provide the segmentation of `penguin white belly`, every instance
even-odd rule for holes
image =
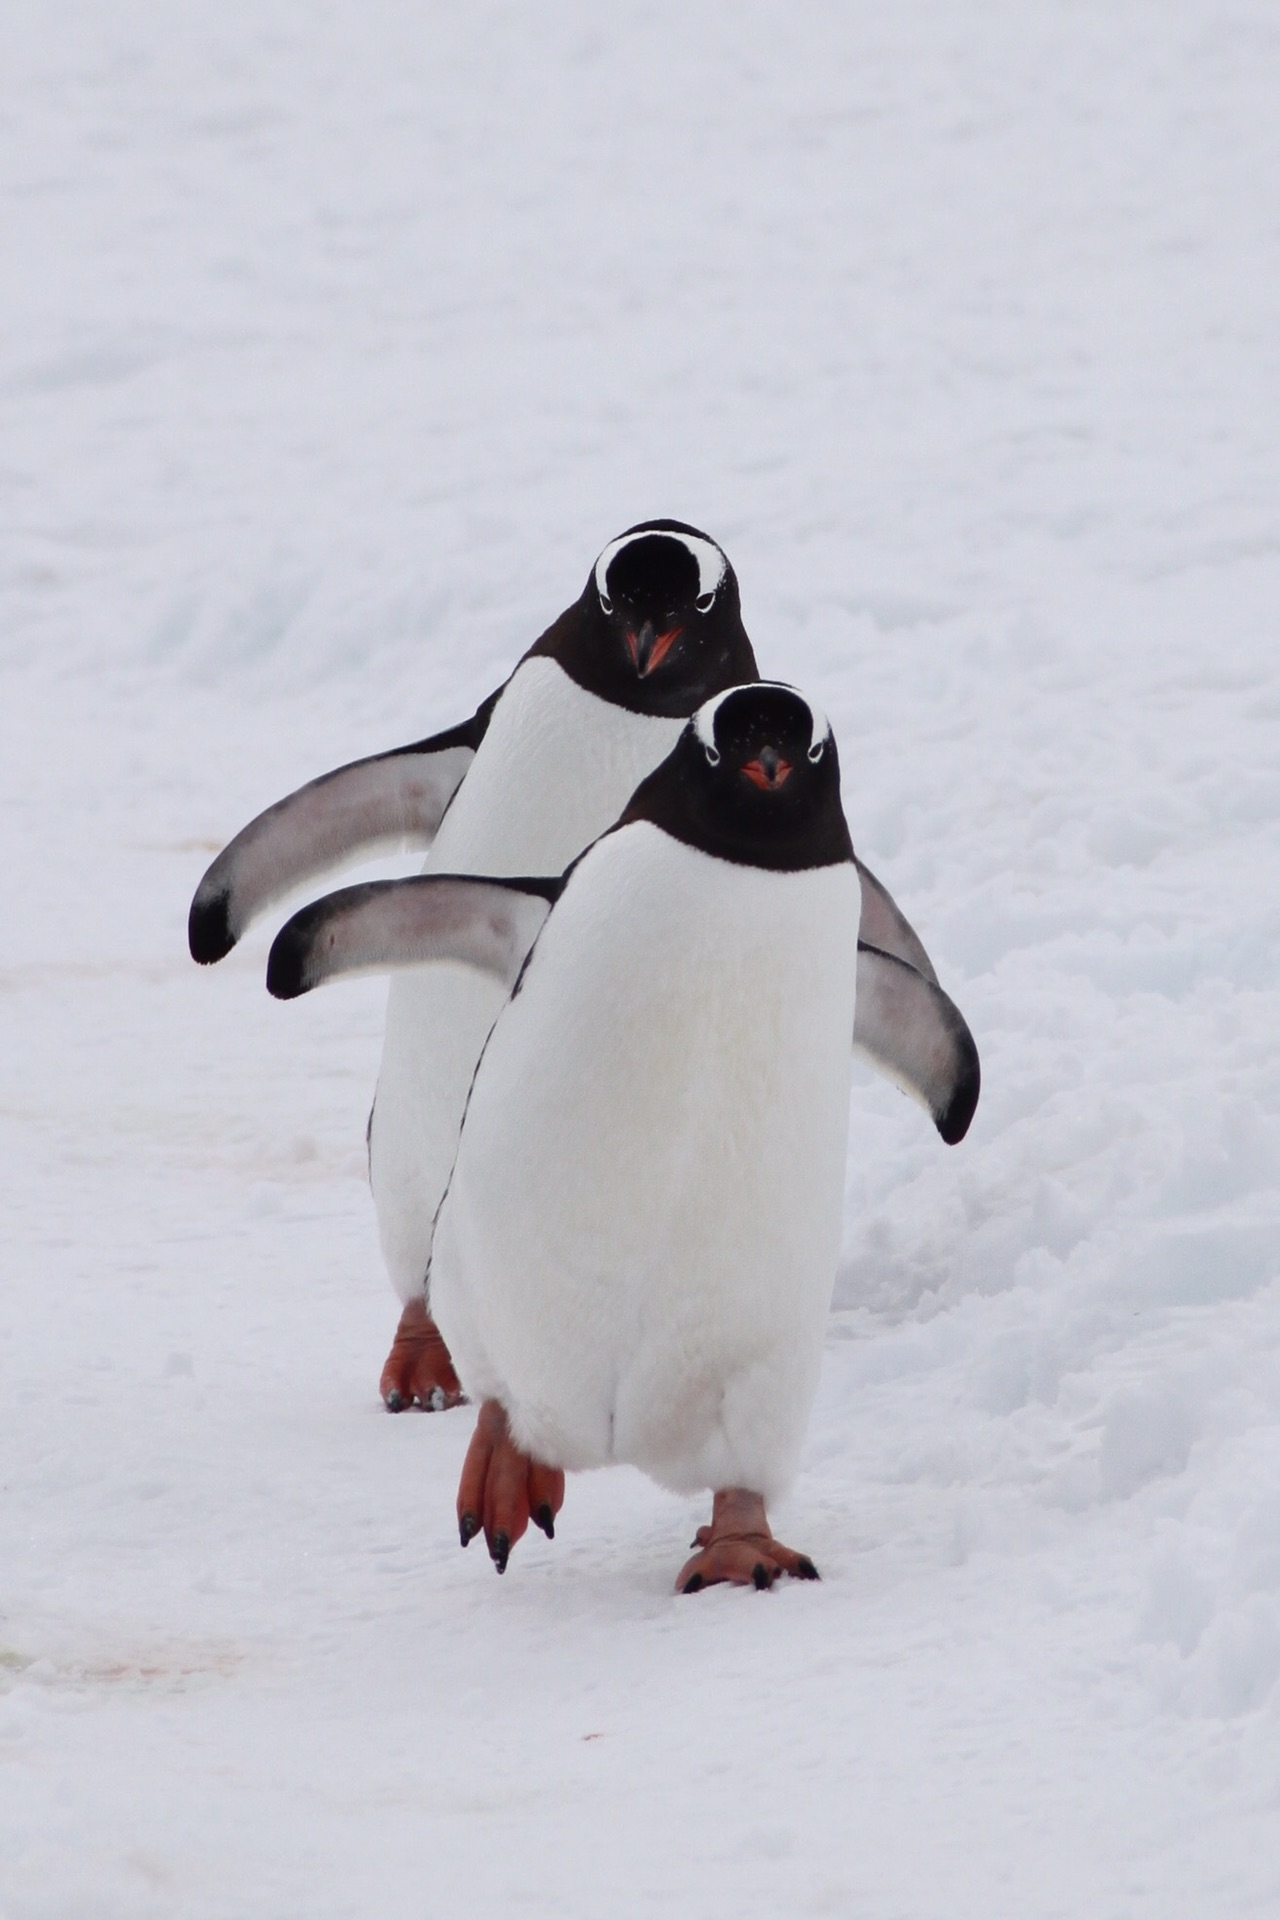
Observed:
[[[503,876],[556,875],[616,819],[637,785],[671,749],[683,722],[635,714],[584,691],[550,658],[534,657],[520,666],[503,692],[476,757],[443,820],[423,871]],[[384,1257],[395,1288],[405,1302],[421,1294],[430,1254],[434,1218],[449,1175],[477,1058],[507,995],[492,980],[466,967],[438,964],[402,973],[392,980],[370,1141],[370,1173]]]
[[[478,1070],[432,1254],[431,1303],[470,1394],[503,1400],[517,1443],[548,1464],[576,1468],[630,1461],[675,1490],[743,1486],[775,1498],[793,1477],[814,1392],[840,1237],[861,889],[851,863],[787,874],[720,862],[641,822],[601,840],[576,872],[536,945],[519,990],[495,1027]]]

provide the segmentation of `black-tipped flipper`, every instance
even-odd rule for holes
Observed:
[[[885,887],[855,855],[855,862],[861,885],[862,903],[859,936],[860,942],[906,962],[927,980],[937,985],[937,974],[921,941]]]
[[[460,961],[490,974],[512,990],[529,951],[564,883],[559,879],[499,879],[449,875],[427,875],[407,879],[377,882],[342,889],[301,910],[286,923],[269,951],[267,989],[279,999],[293,999],[340,975],[385,971],[442,960]]]
[[[973,1036],[955,1004],[937,984],[904,959],[859,940],[853,1046],[928,1109],[944,1142],[954,1145],[965,1136],[977,1105],[980,1088],[980,1063]]]
[[[262,812],[236,836],[207,870],[193,898],[189,916],[189,947],[193,958],[202,965],[218,961],[232,949],[253,919],[280,897],[356,855],[396,846],[428,846],[482,739],[496,695],[468,722],[428,739],[344,766],[311,782]]]
[[[193,899],[189,913],[188,929],[189,947],[192,958],[202,966],[221,960],[235,945],[241,929],[233,930],[231,889],[218,870],[225,853],[207,873]]]

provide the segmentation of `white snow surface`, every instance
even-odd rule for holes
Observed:
[[[6,1240],[0,1343],[0,1912],[9,1920],[105,1916],[849,1914],[864,1920],[1235,1919],[1280,1911],[1280,451],[1280,19],[1271,0],[913,0],[913,4],[363,5],[46,5],[0,13],[0,635],[6,907],[0,951]],[[969,1139],[948,1150],[896,1090],[856,1071],[843,1260],[809,1446],[778,1535],[817,1558],[823,1584],[675,1598],[670,1586],[703,1509],[622,1470],[573,1479],[555,1543],[527,1537],[502,1581],[452,1522],[468,1414],[387,1416],[375,1388],[397,1309],[379,1266],[363,1149],[386,988],[366,981],[280,1007],[261,986],[269,925],[211,972],[185,957],[185,909],[208,858],[254,811],[318,771],[463,718],[584,582],[603,543],[652,514],[705,525],[732,557],[763,670],[812,690],[836,729],[855,844],[909,913],[980,1041],[985,1092]]]

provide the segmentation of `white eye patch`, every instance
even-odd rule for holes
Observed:
[[[762,681],[750,685],[761,688],[775,687],[793,695],[805,705],[811,716],[811,729],[808,759],[816,764],[821,758],[831,731],[826,714],[800,691],[786,683]],[[715,724],[722,702],[741,689],[729,688],[712,697],[697,710],[692,721],[696,737],[707,752],[709,764],[716,765],[720,757],[715,738]]]
[[[594,577],[596,589],[603,611],[612,612],[612,601],[609,595],[607,576],[613,561],[620,552],[635,541],[655,537],[678,542],[690,553],[698,567],[699,589],[696,605],[700,611],[708,611],[727,570],[727,560],[722,551],[712,542],[691,534],[663,528],[651,528],[639,530],[619,537],[607,545],[596,562]]]

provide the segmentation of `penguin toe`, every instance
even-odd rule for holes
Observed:
[[[818,1581],[821,1577],[812,1559],[807,1555],[795,1552],[775,1541],[771,1543],[770,1554],[780,1573],[784,1573],[790,1577],[808,1581]]]
[[[538,1462],[530,1461],[528,1469],[527,1494],[531,1516],[549,1540],[555,1537],[554,1520],[563,1506],[565,1495],[565,1477],[562,1470],[548,1467]]]
[[[505,1411],[497,1400],[484,1401],[464,1463],[457,1501],[459,1532],[463,1547],[482,1527],[496,1571],[504,1574],[512,1550],[527,1530],[531,1519],[552,1540],[555,1518],[563,1504],[565,1484],[564,1472],[536,1461],[518,1448],[511,1437]]]
[[[716,1584],[730,1584],[765,1591],[774,1585],[783,1569],[771,1552],[773,1542],[764,1540],[722,1540],[703,1548],[687,1562],[676,1579],[677,1592],[694,1593]]]
[[[413,1405],[428,1411],[441,1411],[467,1402],[446,1344],[426,1307],[425,1300],[418,1299],[405,1306],[393,1343],[383,1368],[380,1383],[381,1397],[389,1411],[398,1413]]]
[[[819,1578],[812,1559],[777,1542],[769,1527],[762,1498],[740,1489],[717,1493],[712,1524],[698,1529],[694,1543],[698,1550],[683,1566],[675,1584],[679,1593],[694,1593],[706,1586],[725,1583],[751,1587],[760,1592],[773,1587],[782,1575],[811,1581]]]

